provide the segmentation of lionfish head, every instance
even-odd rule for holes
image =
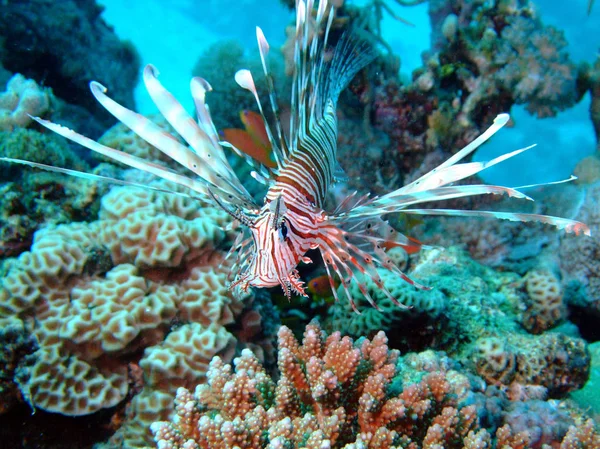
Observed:
[[[292,292],[306,296],[296,267],[301,259],[306,260],[296,249],[297,241],[299,237],[294,235],[294,228],[290,225],[289,214],[284,202],[280,197],[275,200],[266,202],[257,215],[251,218],[246,213],[241,223],[247,225],[244,232],[246,238],[239,244],[238,261],[240,268],[239,273],[232,286],[238,285],[245,291],[249,286],[266,287],[281,286],[286,296],[290,297]]]

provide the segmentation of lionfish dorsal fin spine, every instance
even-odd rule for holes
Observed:
[[[266,117],[256,87],[253,77],[250,71],[246,69],[242,69],[235,73],[235,80],[239,86],[249,91],[253,94],[259,110],[264,122],[265,128],[268,138],[272,145],[274,157],[278,168],[282,167],[285,159],[285,156],[279,147],[271,129],[265,117]]]
[[[273,119],[273,123],[277,134],[279,146],[283,155],[283,161],[289,155],[289,145],[283,130],[281,123],[279,107],[273,78],[268,60],[269,44],[261,28],[256,26],[256,33],[259,51],[261,58],[262,66],[266,81]],[[267,121],[265,116],[263,114],[263,120],[267,126]],[[271,142],[273,147],[277,146],[275,142]]]
[[[217,142],[216,146],[209,136],[193,119],[171,93],[167,91],[157,78],[158,73],[154,66],[148,64],[143,71],[143,79],[150,96],[161,113],[182,138],[188,143],[197,157],[187,151],[177,157],[190,159],[192,171],[202,178],[208,180],[211,184],[220,186],[226,182],[240,194],[249,195],[241,183],[225,157],[222,147]]]
[[[181,143],[173,136],[162,129],[149,119],[124,107],[106,95],[106,88],[97,82],[90,82],[90,88],[92,93],[101,105],[117,119],[144,140],[162,152],[187,169],[193,172],[205,181],[226,194],[228,197],[235,198],[239,201],[249,200],[250,196],[241,185],[233,172],[229,173],[233,180],[228,179],[219,172],[207,166],[199,155]]]
[[[278,180],[300,186],[310,200],[318,205],[322,205],[329,186],[333,183],[337,165],[336,155],[337,149],[337,128],[336,105],[341,91],[356,74],[370,61],[376,56],[375,49],[351,30],[342,35],[334,50],[330,53],[326,43],[332,26],[335,10],[331,4],[325,0],[320,0],[317,12],[317,21],[312,16],[314,2],[298,2],[294,60],[296,64],[292,89],[294,105],[290,125],[290,157],[280,172]]]

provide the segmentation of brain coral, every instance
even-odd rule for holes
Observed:
[[[478,340],[472,347],[471,358],[477,372],[481,376],[490,384],[503,385],[508,385],[513,382],[523,385],[537,385],[546,388],[550,396],[559,396],[571,391],[581,388],[588,378],[590,366],[590,357],[584,341],[578,338],[570,337],[560,333],[546,333],[536,337],[521,335],[511,335],[504,339],[496,337],[484,337]]]
[[[523,324],[526,329],[534,334],[538,334],[552,327],[566,315],[566,309],[563,302],[563,294],[559,279],[551,271],[543,269],[530,270],[525,277],[525,287],[528,297],[528,304],[523,316]]]
[[[236,339],[224,328],[244,306],[227,291],[227,264],[218,269],[224,256],[217,246],[226,239],[227,215],[188,199],[130,188],[115,187],[103,199],[98,221],[48,227],[36,232],[31,250],[8,262],[7,272],[0,286],[0,322],[18,316],[37,338],[40,344],[29,382],[22,387],[27,390],[35,407],[70,415],[86,414],[118,404],[128,392],[128,366],[139,361],[147,386],[168,391],[185,383],[186,378],[199,379],[204,373],[208,362],[216,353],[225,355]],[[145,409],[157,404],[157,397],[150,394]],[[155,368],[170,356],[176,363]],[[170,334],[174,322],[181,325]],[[146,353],[140,361],[138,356],[145,348]]]

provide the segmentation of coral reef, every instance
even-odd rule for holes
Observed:
[[[12,406],[21,401],[24,394],[24,400],[28,402],[30,400],[27,389],[21,388],[21,385],[26,385],[30,376],[30,367],[35,363],[35,356],[33,355],[38,348],[38,344],[36,340],[17,319],[5,324],[0,331],[0,341],[2,349],[2,353],[0,353],[0,393],[2,396],[2,402],[0,408],[0,414],[6,413]]]
[[[11,2],[3,6],[3,13],[0,17],[0,40],[2,47],[0,62],[6,69],[45,84],[53,89],[55,95],[72,104],[82,106],[92,113],[94,120],[101,120],[105,125],[110,123],[109,116],[89,93],[88,84],[90,80],[98,80],[110,90],[112,97],[124,105],[133,106],[133,90],[138,79],[139,65],[137,52],[130,44],[120,41],[110,26],[101,18],[102,8],[93,0],[51,2],[36,0],[27,2]]]
[[[8,81],[5,92],[0,93],[0,131],[11,131],[17,127],[26,128],[32,121],[30,116],[43,116],[48,110],[50,106],[50,95],[49,90],[41,87],[33,80],[27,79],[22,75],[16,74]]]
[[[600,434],[591,418],[599,417],[599,360],[596,328],[600,309],[598,240],[599,160],[596,153],[579,164],[580,187],[551,192],[529,212],[544,212],[568,203],[558,216],[575,214],[592,228],[592,238],[564,237],[535,225],[491,221],[398,219],[398,227],[432,245],[453,246],[446,250],[432,248],[415,255],[389,251],[406,272],[433,290],[415,290],[389,271],[380,270],[386,288],[408,308],[398,308],[368,279],[364,283],[380,309],[368,307],[356,285],[350,287],[362,314],[355,314],[346,301],[335,303],[317,294],[290,302],[267,289],[244,293],[229,289],[232,262],[224,259],[231,239],[229,214],[188,197],[167,194],[180,188],[104,162],[103,158],[82,159],[59,139],[40,131],[27,114],[40,115],[96,137],[110,120],[87,91],[90,78],[102,82],[117,101],[131,108],[138,69],[136,50],[117,39],[94,1],[34,2],[8,2],[0,17],[0,83],[7,82],[6,92],[0,94],[0,154],[146,184],[159,190],[103,186],[48,174],[0,168],[4,183],[0,188],[0,373],[1,413],[26,424],[27,430],[6,444],[48,447],[42,423],[62,429],[61,422],[87,430],[71,438],[60,432],[61,445],[140,448],[155,442],[159,449],[223,448],[593,449],[600,449]],[[487,127],[496,114],[522,103],[533,116],[548,117],[574,105],[587,90],[592,94],[591,117],[599,135],[600,57],[593,66],[572,64],[562,32],[541,22],[529,0],[428,0],[433,45],[409,83],[398,77],[399,61],[382,37],[380,19],[390,2],[375,0],[362,7],[346,4],[333,16],[332,43],[351,25],[388,51],[357,75],[339,101],[339,158],[350,180],[337,184],[331,196],[338,204],[354,187],[378,194],[409,182],[438,164]],[[217,128],[239,127],[239,111],[256,108],[254,98],[234,82],[234,73],[243,67],[253,70],[261,98],[267,96],[259,58],[234,41],[221,41],[207,49],[193,71],[216,86],[206,97]],[[178,172],[182,168],[120,123],[102,135],[99,142]],[[290,98],[291,38],[279,54],[271,50],[273,72],[280,101]],[[305,280],[317,279],[324,269],[317,263],[299,269]],[[236,171],[250,180],[249,171],[236,157]],[[479,199],[469,205],[497,206],[496,199]],[[168,123],[159,117],[156,125],[171,133]],[[281,116],[287,123],[288,105],[282,103]],[[301,342],[293,332],[305,331]]]
[[[559,252],[560,267],[567,292],[566,297],[570,305],[584,310],[585,314],[597,318],[600,314],[600,255],[600,215],[598,206],[600,199],[600,183],[595,183],[585,188],[585,195],[578,214],[579,219],[585,220],[592,231],[591,237],[577,241],[566,236],[562,237]]]
[[[378,291],[372,292],[380,301],[381,312],[369,307],[362,307],[360,315],[353,313],[342,302],[331,307],[325,324],[328,329],[345,328],[351,336],[370,335],[383,329],[393,341],[394,347],[415,352],[430,347],[444,350],[451,354],[458,354],[464,346],[488,332],[509,333],[519,332],[520,326],[515,318],[515,314],[506,297],[514,292],[506,286],[518,280],[514,275],[502,275],[469,259],[464,252],[453,246],[445,250],[435,249],[422,251],[418,258],[412,258],[406,272],[424,285],[434,287],[429,291],[417,291],[413,288],[404,286],[398,278],[382,270],[381,274],[387,288],[412,309],[401,309],[389,302]],[[360,293],[356,292],[356,301],[364,301]],[[343,299],[344,293],[340,287],[339,293]]]
[[[370,306],[360,291],[356,283],[351,284],[350,290],[353,297],[358,298],[356,305],[362,313],[358,316],[347,301],[341,301],[334,304],[330,309],[327,324],[327,329],[344,329],[347,334],[354,337],[367,336],[379,330],[390,332],[398,326],[408,326],[421,326],[424,322],[433,321],[443,313],[448,299],[440,288],[428,291],[416,290],[413,286],[409,285],[396,275],[388,270],[380,269],[379,273],[384,284],[388,290],[404,307],[398,307],[369,279],[364,280],[367,290],[378,306],[379,310]],[[340,298],[344,298],[343,287],[338,287]],[[394,339],[399,345],[399,340]],[[432,285],[436,285],[431,279]]]
[[[168,416],[169,404],[159,399],[179,386],[195,385],[202,377],[211,358],[216,354],[224,355],[235,346],[235,339],[223,326],[232,322],[244,309],[240,299],[234,299],[227,290],[227,263],[218,268],[224,258],[217,246],[228,237],[223,229],[229,220],[226,214],[179,197],[124,187],[114,187],[102,200],[98,221],[47,227],[36,232],[31,249],[8,263],[0,291],[0,316],[3,322],[17,316],[40,343],[29,379],[23,388],[30,392],[33,407],[69,415],[83,415],[114,406],[127,397],[132,364],[139,364],[146,389],[133,400],[128,413],[143,422],[142,412],[154,420]],[[134,434],[143,441],[147,427],[142,427],[137,435],[132,429],[122,429],[126,439]]]
[[[581,96],[577,86],[578,70],[568,57],[564,36],[553,27],[545,26],[534,13],[530,2],[476,2],[459,0],[451,1],[436,0],[428,2],[433,31],[433,50],[424,56],[423,66],[414,72],[412,82],[404,85],[394,76],[374,77],[373,112],[373,125],[388,134],[393,144],[385,153],[387,162],[392,161],[410,179],[415,178],[409,175],[416,170],[433,169],[433,162],[426,157],[437,150],[443,150],[445,156],[463,146],[484,129],[499,112],[506,111],[514,104],[524,104],[530,112],[540,117],[553,116],[558,111],[572,106]]]
[[[0,187],[0,257],[17,256],[30,247],[35,230],[49,224],[60,224],[83,220],[92,220],[96,218],[99,206],[99,198],[108,186],[50,173],[36,171],[1,162],[0,167],[0,176],[4,182]],[[10,132],[0,130],[0,157],[22,158],[39,163],[60,166],[67,166],[80,170],[90,170],[88,164],[83,161],[60,138],[31,129],[18,128]]]
[[[480,425],[477,405],[472,403],[473,391],[468,377],[450,369],[427,374],[417,383],[403,385],[400,394],[393,394],[391,385],[395,375],[398,352],[388,349],[385,334],[381,331],[371,340],[364,338],[354,343],[347,337],[342,337],[338,331],[327,337],[315,322],[307,326],[301,345],[288,328],[282,327],[279,333],[279,379],[276,384],[249,350],[234,361],[235,368],[216,358],[211,362],[207,384],[199,386],[193,395],[188,389],[178,389],[175,401],[175,416],[173,420],[154,423],[152,429],[159,449],[194,448],[245,448],[249,449],[282,447],[297,448],[421,448],[492,448],[492,436]],[[538,448],[544,443],[591,449],[600,445],[600,437],[591,420],[579,425],[565,423],[575,421],[564,412],[543,413],[551,419],[568,418],[556,428],[545,426],[541,436],[537,427],[515,431],[509,422],[520,416],[532,417],[545,405],[533,400],[520,411],[517,403],[495,435],[496,448]]]
[[[69,167],[76,170],[89,171],[89,165],[78,156],[60,137],[46,133],[41,133],[33,129],[26,129],[20,127],[12,130],[0,131],[0,157],[23,159],[34,162],[61,167]],[[23,173],[26,173],[25,169],[0,161],[0,171],[3,181],[13,181],[23,177]]]
[[[366,286],[378,301],[381,311],[364,306],[359,314],[354,313],[345,302],[332,305],[324,322],[327,330],[343,329],[352,336],[370,336],[384,329],[394,347],[410,351],[420,351],[429,348],[443,350],[449,355],[462,361],[488,383],[510,388],[514,383],[544,390],[544,396],[558,397],[582,387],[588,378],[590,361],[584,340],[558,332],[545,332],[566,316],[562,287],[554,274],[547,270],[533,270],[521,278],[513,273],[502,274],[472,261],[455,247],[443,251],[436,249],[422,252],[418,261],[414,261],[409,274],[425,284],[434,287],[429,291],[417,291],[389,273],[381,272],[383,282],[396,298],[411,308],[407,310],[395,306],[371,285]],[[359,305],[363,300],[357,286],[351,286]],[[541,336],[533,337],[522,328]],[[341,286],[338,293],[343,297]]]

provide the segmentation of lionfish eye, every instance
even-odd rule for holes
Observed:
[[[288,230],[286,225],[284,224],[286,223],[282,223],[280,227],[280,231],[282,240],[285,240],[287,236]]]

